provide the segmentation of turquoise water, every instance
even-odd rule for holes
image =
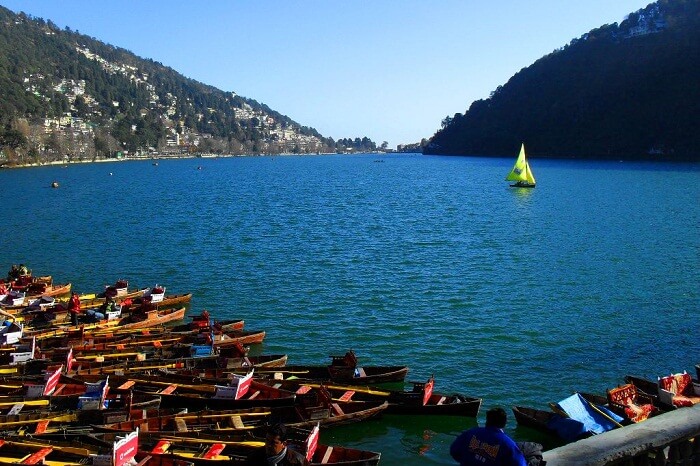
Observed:
[[[353,156],[296,156],[163,160],[155,167],[149,162],[103,163],[0,171],[0,189],[5,200],[0,267],[26,262],[37,274],[52,274],[56,282],[71,281],[78,292],[94,292],[122,277],[139,286],[166,285],[168,293],[193,292],[192,312],[208,309],[219,318],[245,318],[247,327],[268,331],[262,353],[288,353],[290,363],[323,363],[352,347],[365,365],[408,364],[410,380],[424,380],[434,373],[437,391],[484,397],[483,409],[518,404],[543,408],[577,390],[601,393],[621,382],[627,372],[649,377],[693,368],[700,360],[698,301],[700,297],[700,169],[697,165],[531,160],[538,183],[536,190],[512,190],[503,179],[514,160],[410,155],[357,155]],[[382,420],[323,432],[321,441],[381,451],[383,465],[452,464],[447,448],[456,434],[476,422],[469,419],[404,418],[386,415]],[[557,444],[515,424],[511,416],[507,431],[518,440],[539,440],[549,447]],[[49,188],[56,179],[61,188]]]

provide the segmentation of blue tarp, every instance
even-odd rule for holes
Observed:
[[[575,441],[583,437],[586,432],[585,426],[579,421],[561,416],[555,415],[547,422],[547,427],[555,431],[559,437],[569,442]]]
[[[558,407],[567,414],[570,418],[582,423],[586,431],[597,433],[602,433],[611,430],[618,426],[615,422],[619,423],[624,419],[601,406],[596,406],[597,410],[604,411],[605,416],[592,407],[580,394],[577,393],[557,403]]]

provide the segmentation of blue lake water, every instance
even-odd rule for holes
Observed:
[[[327,364],[330,356],[353,348],[364,365],[408,364],[408,380],[423,381],[434,373],[437,391],[483,397],[482,416],[489,407],[523,405],[544,408],[577,390],[602,393],[630,373],[651,378],[674,371],[691,370],[700,360],[700,267],[700,165],[530,160],[539,185],[533,190],[511,189],[503,179],[515,159],[376,155],[292,156],[170,160],[76,165],[0,171],[0,190],[5,201],[0,268],[23,262],[40,275],[52,274],[56,282],[72,282],[77,292],[94,292],[122,277],[135,286],[165,285],[169,293],[193,292],[192,313],[207,308],[218,318],[244,318],[248,328],[268,331],[260,352],[289,354],[289,363]],[[453,464],[447,451],[455,434],[475,424],[475,420],[384,416],[381,420],[322,432],[321,441],[383,452],[382,465]],[[516,425],[511,414],[507,431],[518,440],[535,439],[550,447],[557,443]],[[61,188],[49,188],[55,179]]]

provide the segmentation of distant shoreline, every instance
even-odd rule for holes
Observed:
[[[337,155],[337,153],[332,153],[307,154],[282,153],[278,154],[214,154],[172,155],[164,155],[141,157],[107,158],[103,158],[88,160],[54,161],[46,162],[39,162],[20,164],[4,164],[0,165],[0,169],[31,168],[50,166],[67,166],[73,164],[100,163],[139,161],[153,161],[182,159],[205,158],[223,158],[246,157],[294,156],[325,155]]]

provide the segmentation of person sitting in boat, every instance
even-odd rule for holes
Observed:
[[[97,311],[93,309],[86,310],[86,317],[87,315],[90,322],[97,322],[105,319],[108,312],[116,311],[116,303],[113,297],[107,297],[104,302]]]
[[[68,303],[68,310],[70,314],[71,318],[71,323],[74,327],[78,325],[78,317],[81,311],[81,306],[80,299],[77,293],[73,292],[70,299]]]
[[[486,422],[485,427],[475,427],[462,432],[452,444],[450,448],[450,455],[462,466],[500,465],[505,466],[527,466],[524,455],[513,440],[503,432],[507,419],[506,411],[502,408],[497,407],[489,410],[486,415]]]
[[[265,447],[256,449],[254,453],[249,456],[247,464],[258,466],[268,466],[272,465],[281,466],[292,466],[301,465],[308,466],[310,463],[305,456],[289,447],[288,442],[287,429],[285,425],[281,423],[270,425],[266,432]]]
[[[11,282],[19,278],[19,267],[15,264],[14,263],[11,267],[10,271],[8,272],[7,281]]]

